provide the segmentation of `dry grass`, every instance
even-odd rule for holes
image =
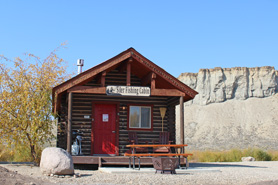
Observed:
[[[270,154],[270,155],[272,159],[272,161],[278,161],[278,151],[271,151],[273,150],[267,152]]]
[[[237,162],[241,161],[241,158],[244,157],[250,156],[254,157],[257,161],[272,161],[270,160],[277,161],[278,159],[278,151],[269,151],[267,152],[261,149],[253,148],[249,148],[242,150],[238,149],[234,149],[226,151],[192,151],[193,155],[189,157],[189,160],[197,162]]]
[[[0,144],[0,161],[15,162],[32,162],[33,160],[33,158],[31,156],[30,151],[28,147],[22,146],[17,147],[12,150],[11,150],[6,146],[2,144]],[[39,155],[37,156],[40,156],[40,152]]]
[[[261,149],[247,148],[249,149],[242,150],[238,149],[234,149],[225,151],[192,151],[193,155],[193,156],[188,157],[190,161],[199,162],[237,162],[241,161],[241,158],[244,157],[250,156],[254,157],[257,161],[278,161],[278,151],[267,151],[267,152]],[[11,151],[12,150],[7,149],[7,147],[1,144],[0,145],[0,161],[4,161],[25,162],[30,162],[32,161],[32,157],[30,156],[30,152],[27,147],[20,147],[15,150]]]
[[[0,161],[12,161],[13,157],[13,155],[12,151],[6,149],[8,148],[6,147],[2,144],[0,144]]]

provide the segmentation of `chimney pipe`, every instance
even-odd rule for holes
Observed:
[[[84,64],[84,59],[78,59],[77,62],[78,70],[78,74],[82,73],[82,67]]]

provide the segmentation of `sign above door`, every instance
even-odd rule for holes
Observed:
[[[107,86],[106,89],[106,94],[108,95],[112,95],[129,96],[150,96],[151,92],[150,88],[149,87],[131,86]]]

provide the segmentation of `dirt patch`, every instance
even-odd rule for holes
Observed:
[[[278,180],[274,181],[263,181],[252,184],[249,185],[277,185],[278,184]]]
[[[31,178],[33,177],[24,176],[20,174],[17,173],[17,171],[11,171],[5,168],[0,166],[0,184],[3,185],[31,185],[50,184],[50,182],[40,181],[42,180]]]

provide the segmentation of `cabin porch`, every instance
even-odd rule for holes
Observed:
[[[75,164],[81,164],[86,165],[91,164],[98,165],[98,167],[107,166],[128,166],[129,164],[129,157],[121,156],[72,156],[74,165]],[[151,166],[153,165],[152,161],[152,157],[141,157],[141,166]],[[186,163],[186,159],[185,158],[181,158],[181,164],[183,167]],[[138,165],[138,161],[136,158],[136,165]]]

